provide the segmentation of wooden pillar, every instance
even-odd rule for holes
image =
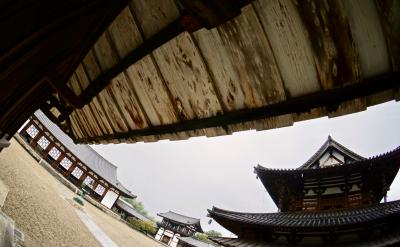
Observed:
[[[39,143],[37,143],[40,138],[45,134],[39,129],[38,129],[39,131],[37,135],[32,139],[30,143],[29,143],[32,148],[35,149],[36,149],[36,148],[38,144]],[[35,127],[37,127],[36,125]]]
[[[55,167],[56,171],[58,168],[57,168],[63,158],[66,157],[66,154],[60,150],[61,153],[59,157],[51,164],[54,169]]]
[[[52,142],[50,138],[46,137],[46,139],[48,139],[50,143],[49,144],[41,153],[44,158],[46,158],[51,149],[51,148],[55,146],[55,143],[53,141]]]
[[[75,162],[73,162],[68,170],[66,171],[65,176],[66,177],[68,177],[72,172],[75,168],[76,166],[77,168],[77,163]]]

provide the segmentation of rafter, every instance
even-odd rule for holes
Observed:
[[[90,137],[74,140],[79,143],[100,140],[123,139],[130,137],[168,134],[186,131],[224,126],[276,116],[293,113],[301,113],[309,111],[314,108],[327,106],[331,109],[335,109],[341,103],[345,101],[366,96],[387,90],[400,87],[400,73],[396,72],[379,77],[369,79],[362,82],[342,87],[292,98],[282,102],[273,104],[258,108],[250,109],[245,109],[226,113],[222,115],[199,119],[189,120],[167,125],[153,126],[149,128],[133,130],[122,133],[118,133],[96,137]]]

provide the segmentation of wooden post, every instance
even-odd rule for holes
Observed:
[[[71,164],[70,168],[66,171],[65,175],[66,179],[72,172],[75,168],[76,166],[77,168],[77,163],[75,162]]]
[[[35,150],[38,144],[39,143],[37,143],[40,138],[44,135],[41,130],[34,125],[39,131],[37,135],[32,139],[30,143],[29,143],[31,147]]]

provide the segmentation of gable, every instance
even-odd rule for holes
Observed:
[[[297,169],[311,169],[324,168],[333,166],[342,165],[347,163],[365,159],[365,158],[353,152],[334,140],[329,136],[328,139],[312,157],[304,164]]]

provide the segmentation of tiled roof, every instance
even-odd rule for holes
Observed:
[[[187,225],[197,225],[198,229],[198,232],[202,232],[201,226],[200,223],[200,219],[190,217],[186,216],[170,211],[167,212],[158,214],[158,216],[174,221],[180,223]]]
[[[217,237],[209,237],[212,241],[226,247],[245,247],[243,246],[250,247],[274,247],[293,246],[293,243],[277,243],[269,242],[267,243],[259,241],[243,239],[239,238]],[[400,232],[393,233],[384,233],[383,237],[374,239],[367,239],[364,241],[358,241],[347,244],[340,244],[340,246],[345,247],[356,247],[379,246],[394,246],[400,242]],[[304,245],[298,244],[295,246],[310,246],[308,245]]]
[[[368,158],[364,158],[361,160],[351,162],[341,166],[335,166],[316,169],[299,168],[295,169],[277,169],[267,168],[258,164],[255,168],[254,166],[254,171],[256,174],[263,173],[268,173],[295,174],[306,173],[308,172],[313,173],[322,172],[326,172],[343,169],[348,169],[351,167],[363,166],[364,165],[373,163],[392,156],[398,155],[400,152],[400,146],[398,146],[398,147],[388,152]]]
[[[117,206],[129,214],[141,220],[146,221],[152,221],[149,219],[145,216],[140,213],[128,203],[123,200],[120,198],[119,197],[116,203]]]
[[[334,148],[338,150],[347,156],[348,156],[356,161],[362,160],[365,159],[365,158],[355,153],[342,145],[334,140],[331,136],[328,136],[328,138],[325,142],[316,153],[312,155],[310,159],[297,169],[306,169],[315,162],[330,148]]]
[[[400,214],[400,200],[391,202],[379,204],[372,206],[354,209],[346,209],[331,211],[309,212],[291,212],[269,213],[246,213],[229,211],[213,207],[212,211],[208,209],[210,217],[214,218],[220,224],[228,229],[231,224],[248,224],[261,227],[274,227],[297,228],[317,228],[345,226],[362,223],[372,222],[376,220],[394,215]],[[225,222],[231,222],[228,224]]]
[[[194,238],[190,237],[178,237],[179,240],[193,246],[198,247],[213,247],[216,245],[214,245],[200,241]]]
[[[106,181],[114,186],[128,196],[132,197],[136,197],[118,181],[117,176],[117,167],[108,161],[99,154],[88,145],[80,144],[75,144],[71,138],[62,131],[59,127],[46,117],[42,111],[39,110],[34,113],[34,115],[51,133],[60,142],[71,152],[83,162],[87,166]]]

